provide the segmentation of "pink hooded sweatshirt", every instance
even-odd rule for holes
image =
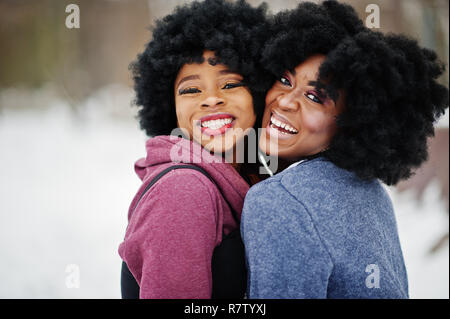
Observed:
[[[245,196],[249,188],[247,183],[230,164],[212,155],[198,144],[179,137],[169,136],[157,136],[146,141],[147,157],[138,160],[135,164],[135,171],[143,182],[129,207],[128,218],[129,222],[124,240],[119,247],[119,253],[140,286],[140,298],[166,298],[170,299],[181,298],[210,298],[212,291],[211,261],[214,248],[222,241],[222,230],[227,234],[237,227],[228,205],[215,185],[203,174],[192,169],[175,169],[165,175],[148,190],[135,207],[147,184],[160,172],[167,167],[182,163],[190,163],[201,167],[209,173],[240,218]]]

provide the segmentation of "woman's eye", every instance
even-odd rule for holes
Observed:
[[[188,94],[200,93],[201,91],[199,89],[190,87],[191,88],[187,88],[179,90],[179,95]]]
[[[230,89],[243,86],[246,85],[242,82],[233,82],[229,83],[226,83],[223,87],[223,89]]]
[[[289,86],[291,87],[292,85],[290,81],[284,76],[282,76],[279,81],[284,85]]]
[[[305,95],[307,98],[316,103],[323,104],[323,102],[321,98],[320,98],[315,94],[311,92],[307,92]]]

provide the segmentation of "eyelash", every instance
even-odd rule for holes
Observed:
[[[287,86],[291,87],[292,85],[288,78],[286,76],[282,76],[279,80],[282,84]],[[287,81],[287,82],[286,84],[283,80]]]
[[[323,104],[323,100],[319,97],[317,96],[315,92],[313,92],[309,91],[305,93],[305,96],[312,101],[316,103]],[[312,97],[312,98],[310,97],[311,95]]]
[[[229,82],[231,83],[226,83],[222,89],[230,89],[244,86],[246,85],[242,82]],[[226,87],[226,86],[232,86],[227,88]]]
[[[227,83],[221,88],[224,89],[231,89],[244,86],[246,85],[242,82],[235,82],[237,83],[232,82],[231,83]],[[201,93],[201,92],[199,89],[195,88],[187,88],[179,91],[179,95]],[[227,87],[227,86],[231,86],[232,87]]]
[[[196,88],[185,88],[187,89],[183,89],[179,90],[179,95],[188,94],[193,94],[198,93],[201,91]]]
[[[310,92],[305,93],[305,97],[316,103],[323,104],[323,100],[314,92],[308,91]],[[279,80],[279,82],[283,85],[287,86],[292,87],[292,85],[288,78],[286,76],[282,76]]]

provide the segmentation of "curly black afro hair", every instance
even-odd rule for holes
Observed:
[[[316,54],[324,54],[326,58],[319,70],[317,88],[326,90],[331,98],[336,99],[338,90],[346,91],[346,108],[336,119],[338,130],[324,155],[338,166],[356,173],[360,178],[367,179],[377,178],[387,184],[392,185],[411,176],[413,169],[421,165],[427,158],[427,138],[434,135],[434,123],[445,111],[448,106],[448,89],[436,81],[444,71],[444,66],[433,51],[420,47],[416,41],[401,35],[385,34],[367,29],[351,6],[332,1],[325,1],[320,4],[302,3],[294,10],[281,12],[273,17],[271,29],[272,35],[264,49],[262,61],[271,73],[279,78],[286,70],[292,70],[310,56]]]
[[[140,108],[138,114],[140,125],[148,136],[163,135],[169,135],[173,129],[177,127],[173,87],[175,79],[181,67],[187,63],[202,63],[204,50],[212,50],[215,54],[217,63],[225,64],[229,69],[242,75],[252,95],[258,124],[261,120],[264,107],[264,96],[271,83],[270,76],[260,65],[260,55],[268,33],[268,24],[266,16],[267,7],[264,3],[255,9],[243,0],[235,2],[229,2],[222,0],[206,0],[201,2],[196,1],[176,8],[174,12],[157,21],[153,31],[153,38],[146,46],[145,51],[138,55],[137,60],[130,65],[135,85],[136,98],[135,102]]]

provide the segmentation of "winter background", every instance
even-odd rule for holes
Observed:
[[[8,1],[0,0],[0,141],[0,251],[2,258],[0,265],[0,298],[120,298],[120,259],[117,249],[124,236],[129,203],[141,183],[133,171],[133,163],[145,154],[145,136],[135,119],[136,107],[132,106],[133,94],[128,65],[142,49],[150,34],[146,28],[154,18],[170,12],[176,4],[183,2],[174,0],[160,1]],[[448,132],[449,122],[448,113],[436,125],[436,139],[430,141],[431,153],[430,162],[412,179],[396,187],[386,187],[393,201],[409,279],[411,298],[449,298],[448,189]],[[448,1],[413,0],[389,2],[382,1],[349,1],[363,17],[365,5],[375,3],[381,7],[381,31],[407,32],[420,39],[421,43],[436,50],[443,61],[448,65]],[[69,30],[64,26],[65,6],[70,3],[78,3],[81,13],[81,29]],[[268,1],[273,11],[294,7],[298,1]],[[448,71],[442,80],[448,86]]]

